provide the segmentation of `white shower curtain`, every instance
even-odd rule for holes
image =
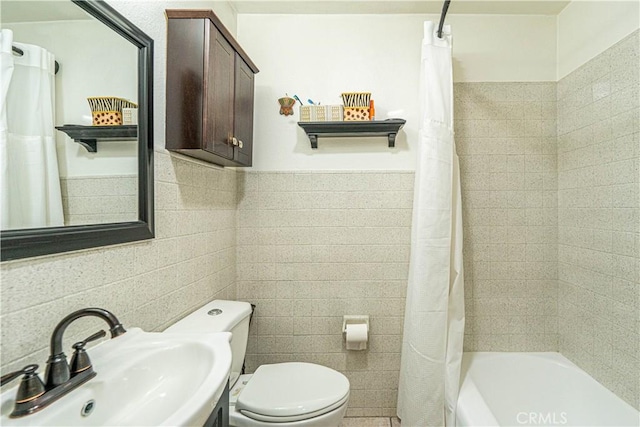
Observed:
[[[0,67],[2,84],[0,104],[0,190],[2,194],[1,221],[2,230],[40,227],[63,226],[64,221],[54,131],[54,92],[55,62],[53,54],[38,46],[13,42],[13,33],[9,30],[4,29],[0,31],[1,61]],[[12,55],[11,45],[18,47],[24,52],[22,56]]]
[[[422,49],[420,92],[421,118],[419,144],[415,180],[410,263],[401,363],[398,404],[398,414],[403,424],[409,427],[455,425],[455,411],[458,393],[464,329],[464,305],[460,176],[453,134],[453,90],[450,28],[445,26],[442,40],[437,37],[433,22],[425,22]]]

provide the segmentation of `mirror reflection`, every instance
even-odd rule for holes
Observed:
[[[138,143],[137,138],[138,48],[69,1],[3,1],[1,5],[1,53],[0,145],[2,164],[0,182],[2,230],[6,230],[136,221],[138,217]]]

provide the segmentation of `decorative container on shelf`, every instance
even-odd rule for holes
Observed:
[[[366,121],[371,120],[369,112],[370,108],[371,92],[345,92],[341,94],[343,99],[344,109],[343,119],[346,121]]]
[[[343,110],[344,110],[342,105],[330,105],[326,107],[329,109],[330,115],[329,113],[330,121],[339,121],[343,120]]]
[[[343,107],[340,105],[327,105],[323,106],[309,105],[300,106],[300,121],[303,122],[328,121],[343,121]]]
[[[369,107],[345,107],[344,112],[344,121],[370,121],[369,111]]]
[[[123,125],[123,108],[137,108],[137,104],[125,99],[116,97],[89,97],[87,99],[92,113],[93,123],[94,126],[104,126]]]
[[[123,116],[123,125],[137,125],[138,123],[138,109],[136,108],[123,108],[122,114]]]

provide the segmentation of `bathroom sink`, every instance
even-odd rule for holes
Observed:
[[[13,408],[17,384],[0,395],[1,415],[0,424],[4,426],[88,426],[101,425],[121,426],[164,425],[179,426],[204,424],[222,394],[227,383],[231,365],[230,333],[194,334],[162,333],[147,333],[138,328],[130,328],[125,335],[104,342],[88,350],[95,371],[97,376],[39,412],[19,418],[8,418]]]

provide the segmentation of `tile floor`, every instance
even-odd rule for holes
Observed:
[[[396,417],[352,417],[348,418],[344,418],[342,422],[341,427],[400,427],[401,424],[399,419]]]

